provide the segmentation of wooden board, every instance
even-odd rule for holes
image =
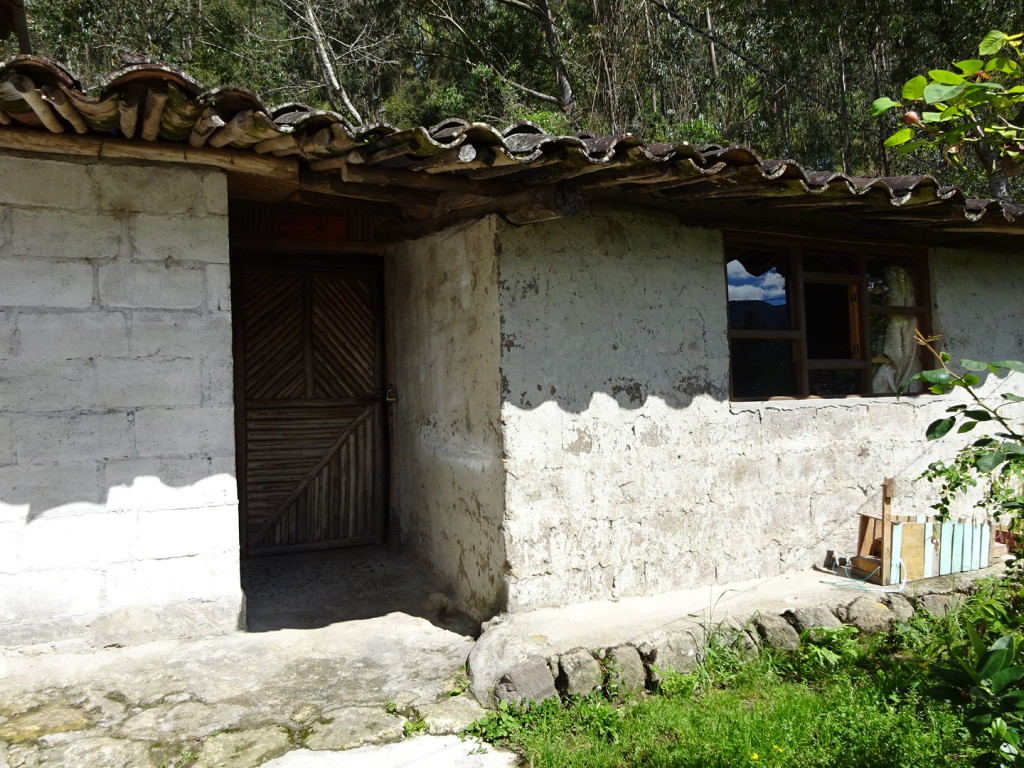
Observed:
[[[925,568],[925,554],[926,546],[925,523],[903,523],[902,528],[902,548],[900,554],[903,566],[902,580],[915,580],[923,578],[927,575]]]
[[[380,268],[343,269],[291,258],[239,260],[234,272],[239,392],[244,405],[239,450],[243,553],[249,555],[372,543],[382,541],[385,504],[385,441]]]

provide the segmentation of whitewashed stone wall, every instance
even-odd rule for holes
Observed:
[[[237,627],[242,606],[238,567],[237,507],[234,456],[226,182],[223,174],[193,169],[0,156],[0,646],[75,638],[102,644],[226,631]]]
[[[456,599],[459,608],[481,620],[504,608],[502,513],[504,486],[500,425],[499,332],[495,220],[487,220],[395,248],[388,261],[390,321],[389,350],[398,398],[391,411],[393,443],[392,488],[392,539],[399,542],[402,550],[425,562]]]
[[[855,548],[857,512],[878,509],[883,478],[897,478],[896,514],[924,512],[933,501],[927,484],[912,481],[931,460],[950,455],[957,442],[924,443],[923,430],[950,403],[935,397],[729,403],[726,292],[721,235],[716,231],[678,226],[670,218],[609,212],[521,228],[499,226],[502,408],[505,466],[505,553],[508,571],[508,611],[587,600],[646,594],[775,574],[820,563],[829,548],[842,555]],[[936,321],[953,353],[980,359],[1024,358],[1018,299],[1024,292],[1024,261],[939,250],[932,260]]]

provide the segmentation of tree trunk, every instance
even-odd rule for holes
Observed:
[[[359,112],[351,101],[347,93],[337,77],[326,41],[316,17],[311,0],[304,0],[304,15],[310,34],[313,39],[317,60],[326,82],[329,99],[336,110],[339,100],[354,118],[356,124],[362,124],[363,120]]]
[[[559,36],[549,5],[548,0],[535,0],[536,7],[540,10],[541,21],[549,53],[554,69],[560,103],[563,110],[571,118],[575,117],[576,111],[575,99],[562,54]]]

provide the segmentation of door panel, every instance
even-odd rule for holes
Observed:
[[[241,299],[241,391],[244,395],[240,472],[243,548],[248,555],[373,543],[383,540],[385,458],[379,270],[342,270],[251,262],[237,269],[237,294]]]

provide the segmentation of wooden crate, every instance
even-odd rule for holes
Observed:
[[[893,481],[890,477],[883,484],[881,515],[861,513],[857,554],[849,560],[850,575],[881,585],[886,585],[960,572],[974,571],[988,566],[993,562],[995,542],[990,523],[961,520],[938,521],[929,515],[901,516],[892,514]]]

